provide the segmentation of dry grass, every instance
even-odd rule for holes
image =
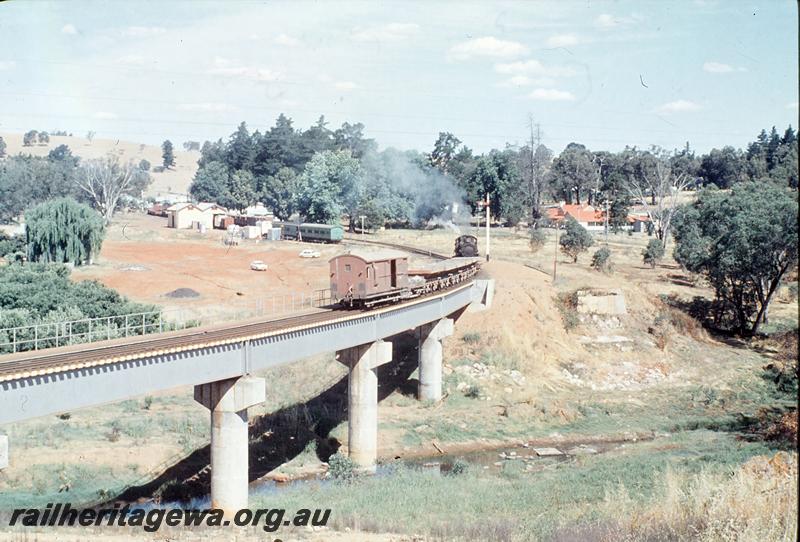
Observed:
[[[797,461],[794,455],[780,452],[771,457],[756,456],[739,467],[732,476],[704,473],[696,475],[680,475],[669,469],[664,476],[662,498],[646,507],[623,485],[608,493],[605,500],[604,515],[612,519],[619,526],[613,530],[613,540],[686,540],[735,542],[793,540],[798,527],[797,520]]]

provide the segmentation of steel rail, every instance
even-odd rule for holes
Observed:
[[[472,281],[406,302],[366,311],[330,310],[288,317],[283,319],[240,323],[230,326],[217,326],[202,328],[191,328],[190,332],[182,331],[140,336],[132,343],[129,337],[88,345],[74,345],[50,350],[45,354],[32,355],[28,352],[0,357],[0,382],[33,377],[145,358],[151,356],[197,350],[295,332],[321,325],[351,321],[394,311],[442,297],[473,285]]]

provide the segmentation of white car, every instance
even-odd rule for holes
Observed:
[[[310,249],[304,249],[304,250],[300,252],[299,256],[303,258],[318,258],[320,257],[320,253],[321,252]]]
[[[266,263],[260,260],[255,260],[250,263],[250,266],[251,270],[260,271],[265,271],[269,268],[268,267]]]

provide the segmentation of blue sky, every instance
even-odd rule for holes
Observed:
[[[380,145],[429,150],[439,131],[451,131],[477,152],[527,140],[529,114],[541,125],[542,141],[557,152],[574,140],[594,150],[617,150],[629,145],[680,147],[688,140],[701,153],[726,144],[742,147],[764,127],[798,125],[798,10],[795,1],[698,1],[416,2],[216,2],[167,0],[158,2],[4,2],[0,7],[0,132],[62,129],[82,135],[93,129],[101,137],[158,143],[167,137],[177,142],[227,137],[243,119],[251,129],[271,127],[280,111],[294,118],[296,126],[308,127],[323,113],[334,128],[344,121],[362,121]]]

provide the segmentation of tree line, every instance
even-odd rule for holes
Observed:
[[[114,155],[109,155],[104,158],[84,161],[73,155],[68,146],[63,144],[51,150],[45,158],[21,154],[0,160],[0,221],[7,222],[15,220],[26,210],[40,203],[62,197],[67,197],[89,205],[98,211],[106,223],[110,222],[114,213],[126,199],[141,198],[142,192],[152,180],[146,170],[150,166],[145,160],[136,165],[132,161],[124,162]]]
[[[308,129],[295,128],[291,119],[281,114],[269,130],[250,132],[244,121],[226,141],[205,142],[200,149],[199,169],[189,190],[195,200],[213,201],[238,210],[260,201],[273,208],[278,218],[285,220],[296,213],[309,222],[336,222],[345,216],[353,229],[362,215],[373,228],[388,222],[421,225],[436,219],[453,220],[459,215],[465,221],[489,195],[493,215],[512,225],[524,220],[535,226],[542,218],[542,202],[552,201],[608,207],[610,225],[615,231],[625,225],[632,205],[645,209],[654,224],[656,236],[664,242],[668,238],[677,191],[713,185],[723,189],[744,181],[766,182],[797,188],[797,134],[789,126],[781,137],[774,127],[769,135],[764,129],[744,152],[727,146],[699,156],[688,146],[673,151],[654,146],[646,150],[630,146],[619,152],[592,151],[580,143],[571,143],[557,156],[533,137],[527,143],[476,154],[454,134],[442,131],[429,152],[386,150],[378,151],[375,141],[364,136],[364,125],[346,123],[332,131],[323,117]],[[454,212],[453,203],[462,207]]]

